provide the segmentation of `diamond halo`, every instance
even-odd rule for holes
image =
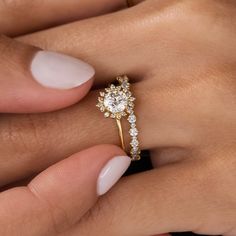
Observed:
[[[135,99],[132,95],[130,89],[130,85],[129,80],[127,76],[120,76],[116,78],[119,84],[120,85],[116,85],[112,84],[107,88],[106,88],[104,92],[100,92],[100,96],[98,98],[98,102],[97,106],[107,119],[109,117],[115,119],[118,123],[118,127],[121,131],[119,130],[121,135],[120,136],[123,136],[121,126],[119,127],[120,121],[122,117],[127,117],[127,119],[130,124],[130,128],[129,133],[131,137],[130,147],[131,149],[130,153],[132,160],[140,160],[140,151],[138,137],[137,139],[138,134],[138,130],[136,126],[136,121],[137,119],[134,113],[134,103]],[[120,137],[122,142],[122,146],[124,149],[123,137]]]

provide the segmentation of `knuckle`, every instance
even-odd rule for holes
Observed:
[[[235,175],[228,174],[233,170],[235,174],[235,167],[230,169],[227,167],[229,163],[224,163],[224,160],[216,157],[211,158],[195,159],[191,164],[192,168],[189,168],[189,179],[191,186],[195,186],[193,191],[197,190],[196,194],[197,198],[196,204],[202,205],[206,206],[208,210],[203,212],[202,220],[194,231],[196,233],[207,232],[208,226],[211,225],[220,225],[224,226],[222,229],[224,233],[226,231],[224,230],[235,225],[235,218],[236,214],[235,209],[236,206],[235,191],[232,190],[236,187]]]
[[[209,214],[215,214],[219,223],[223,219],[229,218],[229,223],[230,221],[229,216],[235,215],[236,200],[235,195],[235,191],[232,190],[236,188],[236,165],[230,159],[228,155],[228,159],[219,157],[209,158],[208,160],[204,161],[202,167],[204,171],[203,177],[201,183],[203,187],[202,191],[205,201],[207,201],[207,205],[212,208],[212,211],[209,211]]]

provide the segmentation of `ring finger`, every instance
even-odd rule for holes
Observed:
[[[57,112],[40,114],[35,115],[31,114],[25,115],[2,115],[0,123],[1,143],[0,153],[2,154],[0,170],[0,179],[1,185],[32,175],[73,153],[95,144],[111,143],[112,144],[119,144],[120,142],[115,121],[112,119],[105,119],[96,106],[99,91],[93,91],[88,96],[77,105]],[[136,102],[137,125],[140,131],[139,137],[142,149],[148,149],[160,146],[185,146],[189,139],[185,121],[185,127],[181,133],[179,128],[182,123],[181,118],[177,119],[171,118],[166,120],[166,117],[177,117],[171,107],[164,106],[166,97],[162,95],[154,103],[151,99],[153,91],[149,91],[150,98],[145,95],[148,88],[145,82],[140,82],[132,85],[132,91],[137,99]],[[122,120],[126,145],[130,142],[129,128],[128,123]],[[150,110],[157,109],[161,111],[158,115],[152,116]],[[10,171],[14,168],[14,172]]]

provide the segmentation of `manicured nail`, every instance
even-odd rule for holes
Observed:
[[[125,156],[118,156],[116,157],[115,157],[108,162],[102,170],[98,178],[97,187],[97,191],[98,195],[102,195],[106,193],[107,191],[111,189],[111,188],[122,176],[128,168],[130,166],[131,160],[129,157]]]
[[[62,54],[53,52],[45,51],[38,51],[35,55],[32,61],[31,66],[31,70],[33,77],[37,82],[43,86],[51,88],[60,89],[69,89],[77,87],[83,84],[89,80],[94,76],[95,72],[93,67],[86,63],[78,59]]]

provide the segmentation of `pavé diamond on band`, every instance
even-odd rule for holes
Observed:
[[[130,90],[130,85],[128,77],[125,75],[123,76],[118,76],[116,79],[119,85],[111,84],[107,89],[106,87],[104,92],[100,92],[100,96],[98,98],[98,102],[97,107],[99,107],[100,111],[103,112],[105,117],[107,118],[109,117],[115,119],[117,124],[121,141],[121,146],[125,151],[125,147],[122,126],[121,121],[122,117],[127,117],[130,127],[129,133],[131,137],[130,148],[130,154],[132,160],[140,160],[140,154],[141,152],[139,147],[138,134],[138,130],[136,126],[136,117],[134,113],[134,103],[135,99]]]

